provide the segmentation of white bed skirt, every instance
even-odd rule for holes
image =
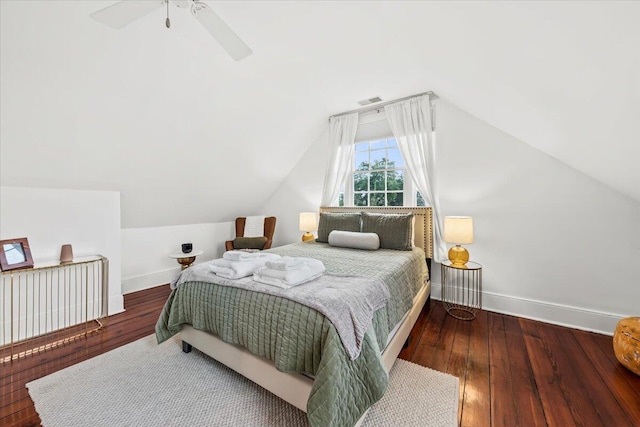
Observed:
[[[180,339],[201,351],[232,369],[291,404],[305,412],[313,383],[312,379],[304,375],[296,373],[287,373],[279,371],[270,360],[253,354],[241,346],[226,343],[213,334],[195,329],[189,325],[183,325]],[[430,294],[430,282],[429,280],[416,296],[414,304],[398,328],[382,354],[382,360],[387,373],[391,370]],[[363,416],[356,425],[360,424],[364,418]]]

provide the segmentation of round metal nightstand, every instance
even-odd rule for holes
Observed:
[[[477,310],[482,308],[482,266],[474,262],[468,262],[463,266],[453,266],[450,261],[444,261],[441,265],[441,296],[442,302],[448,314],[460,320],[471,320],[475,319]]]

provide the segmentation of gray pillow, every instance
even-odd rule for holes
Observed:
[[[380,246],[379,236],[374,233],[366,233],[346,231],[334,230],[329,233],[328,243],[332,246],[368,250],[377,250]]]
[[[362,211],[362,232],[378,234],[380,241],[380,248],[386,249],[407,250],[412,250],[412,221],[413,213],[403,214],[385,214],[369,213]]]
[[[359,232],[361,227],[360,223],[361,221],[361,217],[360,213],[320,213],[318,228],[318,236],[316,240],[317,242],[328,243],[328,237],[330,232],[334,230],[350,231]]]

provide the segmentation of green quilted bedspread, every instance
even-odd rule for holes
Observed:
[[[332,323],[315,310],[285,298],[203,282],[185,282],[170,294],[156,325],[156,333],[159,344],[181,331],[182,324],[190,324],[196,329],[214,333],[227,343],[243,346],[256,355],[269,358],[280,371],[306,374],[316,377],[307,405],[307,416],[311,426],[352,426],[370,406],[382,397],[389,381],[381,359],[381,352],[386,343],[388,335],[412,305],[414,296],[428,278],[423,250],[416,248],[412,251],[381,250],[369,251],[331,247],[323,243],[305,242],[274,248],[269,251],[282,255],[312,257],[323,261],[328,272],[337,274],[367,276],[381,279],[389,287],[390,297],[388,304],[374,314],[373,323],[365,335],[360,355],[356,360],[350,360]]]

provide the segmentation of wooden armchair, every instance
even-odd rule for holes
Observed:
[[[262,249],[269,249],[272,245],[272,241],[275,230],[276,221],[276,217],[272,216],[270,217],[266,217],[264,223],[264,237],[268,238]],[[235,223],[236,237],[244,237],[244,232],[246,217],[237,217]],[[234,241],[230,240],[225,242],[225,246],[226,250],[234,250]]]

